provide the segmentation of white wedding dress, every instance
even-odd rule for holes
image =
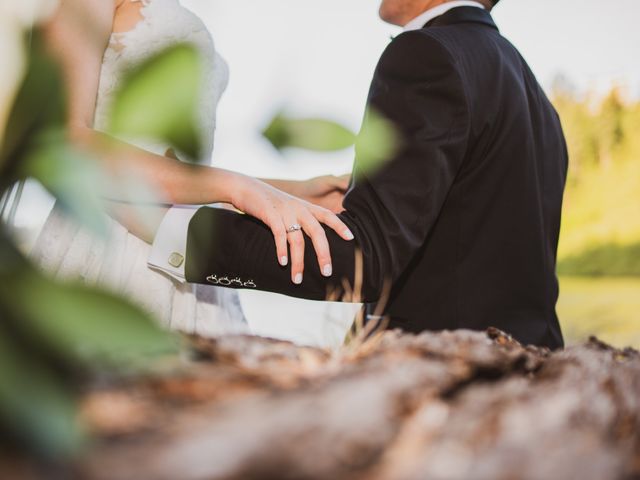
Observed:
[[[57,204],[46,222],[33,250],[33,259],[45,269],[59,278],[79,278],[88,283],[101,285],[130,299],[145,309],[164,325],[172,329],[209,336],[248,332],[248,326],[236,291],[210,286],[182,284],[161,273],[150,270],[146,264],[151,246],[127,231],[122,225],[108,218],[111,232],[107,241],[96,239],[90,232],[74,223]],[[217,104],[228,83],[228,66],[215,50],[212,38],[200,18],[180,5],[178,0],[142,0],[142,19],[131,31],[112,35],[109,45],[104,54],[94,124],[97,130],[105,129],[110,102],[125,70],[163,49],[179,42],[194,44],[202,55],[204,78],[199,113],[199,120],[205,142],[207,158],[212,156]],[[157,154],[164,155],[169,145],[126,139],[139,147]]]

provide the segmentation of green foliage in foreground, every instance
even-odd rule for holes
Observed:
[[[83,435],[75,414],[75,395],[83,377],[90,374],[121,373],[132,372],[145,367],[149,359],[174,352],[177,344],[171,335],[157,328],[150,318],[137,308],[108,293],[79,284],[65,284],[51,280],[34,269],[5,236],[0,238],[0,375],[0,425],[16,439],[38,453],[56,458],[72,455],[80,446]]]
[[[559,253],[559,271],[565,275],[613,275],[640,276],[640,102],[624,101],[619,89],[614,89],[600,101],[594,102],[589,96],[581,97],[564,88],[555,88],[554,102],[560,114],[567,139],[570,158],[570,169],[565,201]]]
[[[125,78],[112,106],[110,114],[110,131],[117,135],[125,135],[140,138],[164,139],[193,161],[202,160],[202,138],[197,116],[197,110],[202,90],[200,57],[198,52],[189,45],[179,44],[166,49],[161,55],[151,57],[132,69]]]
[[[356,161],[361,172],[371,172],[390,159],[401,146],[401,139],[398,132],[391,122],[374,110],[369,109],[366,113],[360,132],[356,134],[340,124],[327,120],[315,118],[292,119],[281,113],[277,114],[263,132],[263,136],[279,151],[290,148],[299,148],[311,151],[322,152],[338,151],[351,147],[355,147]]]
[[[8,443],[49,459],[62,460],[77,453],[83,442],[82,426],[77,421],[76,398],[86,378],[131,374],[151,367],[151,361],[177,351],[178,343],[173,335],[159,328],[146,312],[117,296],[86,285],[60,282],[38,271],[16,248],[5,225],[0,222],[0,444]],[[106,232],[101,220],[104,215],[98,182],[108,176],[96,160],[67,142],[65,99],[59,68],[46,55],[41,39],[36,31],[28,61],[29,68],[10,115],[0,153],[0,196],[18,180],[30,177],[40,181],[78,223],[99,234]],[[167,86],[177,84],[182,87],[198,85],[199,67],[194,47],[178,46],[149,60],[126,79],[117,98],[113,126],[118,133],[151,136],[197,158],[200,147],[199,134],[195,125],[195,87],[182,96],[167,96]],[[176,66],[179,71],[176,79],[171,77]],[[171,119],[162,121],[162,113]]]
[[[340,124],[327,120],[316,118],[292,119],[279,112],[263,132],[263,136],[278,150],[286,148],[302,148],[319,152],[343,150],[353,145],[355,141],[355,134]]]

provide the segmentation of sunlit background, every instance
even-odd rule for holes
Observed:
[[[640,139],[635,137],[640,129],[640,62],[636,61],[640,32],[636,24],[640,11],[638,0],[503,0],[493,14],[503,33],[518,47],[559,108],[569,137],[572,165],[560,256],[563,288],[558,311],[569,339],[576,340],[595,332],[614,344],[640,344]],[[259,132],[278,109],[285,108],[293,114],[329,117],[357,129],[360,122],[371,76],[379,55],[399,29],[382,23],[377,16],[377,0],[276,0],[182,0],[185,5],[200,15],[209,26],[219,50],[231,65],[231,83],[219,109],[214,164],[261,177],[303,178],[326,173],[348,173],[354,155],[349,151],[331,155],[316,155],[294,151],[281,158],[260,136]],[[313,303],[251,292],[242,294],[247,315],[255,333],[291,339],[303,343],[330,345],[340,342],[354,312],[354,307]],[[52,201],[31,185],[16,219],[26,238],[33,238],[46,218]]]

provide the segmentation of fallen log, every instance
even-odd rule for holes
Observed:
[[[77,468],[78,477],[92,479],[375,479],[540,479],[544,478],[625,479],[640,475],[640,354],[633,350],[619,351],[592,339],[588,344],[557,352],[522,346],[500,332],[481,333],[462,331],[413,336],[390,332],[358,348],[335,354],[282,342],[246,337],[233,337],[216,340],[192,339],[194,358],[177,373],[148,380],[140,384],[96,390],[87,394],[83,416],[99,440]]]

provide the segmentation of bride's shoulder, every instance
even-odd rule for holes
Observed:
[[[115,13],[117,0],[106,1],[102,0],[63,0],[58,3],[56,12],[46,24],[44,29],[54,32],[58,32],[71,39],[74,37],[87,37],[87,25],[91,25],[91,35],[97,41],[110,34]]]

